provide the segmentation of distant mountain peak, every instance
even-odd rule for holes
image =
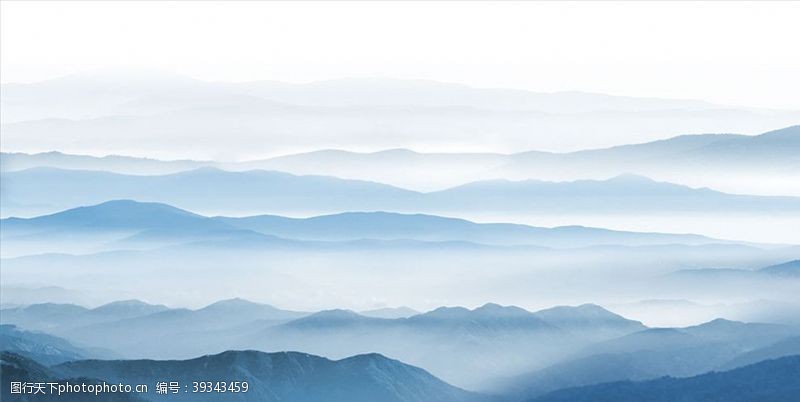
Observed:
[[[405,148],[389,148],[391,149],[386,149],[378,151],[372,152],[370,153],[377,155],[418,155],[419,153],[413,150]]]
[[[486,314],[501,315],[528,315],[532,314],[532,313],[522,308],[515,306],[505,306],[495,303],[490,302],[483,305],[472,310],[472,313]]]
[[[140,315],[160,312],[168,310],[168,307],[161,305],[156,305],[147,303],[140,300],[132,299],[128,300],[116,301],[99,306],[91,310],[91,312],[105,314],[109,314],[116,315],[120,314],[125,315]]]
[[[445,318],[450,318],[463,317],[467,315],[472,311],[464,307],[457,306],[453,307],[442,306],[437,308],[433,310],[419,315],[420,316],[430,317]]]
[[[144,306],[153,306],[153,305],[137,299],[130,299],[124,300],[114,301],[100,306],[94,309],[99,309],[109,307],[121,307]]]
[[[710,321],[697,325],[685,328],[688,329],[723,329],[744,328],[753,324],[743,322],[739,321],[730,320],[723,318],[717,318]]]
[[[13,218],[15,224],[25,224],[40,228],[81,228],[95,230],[135,230],[161,228],[169,229],[202,226],[208,228],[231,228],[222,223],[214,221],[208,218],[167,204],[155,202],[145,202],[128,199],[117,199],[94,205],[78,207],[47,215],[24,219],[18,218]]]
[[[331,309],[321,311],[310,316],[307,318],[311,318],[338,319],[343,319],[358,318],[362,316],[355,312],[351,310],[345,309]]]
[[[631,332],[648,328],[638,321],[628,319],[610,311],[599,305],[587,303],[577,306],[558,306],[535,312],[533,314],[548,323],[564,329],[586,327],[606,327],[617,328],[624,331]]]
[[[594,311],[613,314],[608,310],[601,306],[593,303],[585,303],[575,307],[575,309],[579,310],[590,311]]]
[[[263,304],[250,301],[239,297],[233,298],[220,300],[211,304],[205,307],[218,306],[246,306],[259,305],[263,305]]]
[[[195,216],[201,216],[185,210],[180,209],[164,203],[156,202],[149,202],[126,199],[117,199],[90,206],[74,208],[60,213],[69,213],[72,211],[82,211],[91,210],[92,214],[104,213],[115,213],[120,212],[120,209],[124,208],[128,210],[135,210],[141,212],[167,212]]]
[[[375,320],[380,320],[382,319],[367,317],[359,314],[351,310],[339,309],[332,309],[317,312],[312,314],[289,322],[286,325],[290,327],[319,327],[336,326],[344,324]]]
[[[360,311],[359,314],[369,317],[380,318],[394,319],[395,318],[406,318],[414,315],[418,315],[420,313],[415,310],[405,306],[398,307],[386,307]]]
[[[586,303],[581,305],[573,306],[556,306],[543,310],[537,311],[536,314],[543,313],[557,313],[561,314],[568,313],[583,313],[581,314],[589,313],[607,315],[617,315],[601,306],[591,303]]]
[[[742,322],[733,320],[729,320],[724,318],[717,318],[705,324],[725,325],[729,325],[734,324],[738,325],[739,324],[745,324]]]
[[[61,312],[65,311],[78,312],[88,311],[89,309],[85,308],[85,307],[67,303],[46,303],[40,303],[27,306],[20,308],[29,311],[44,311]]]
[[[251,309],[274,310],[278,310],[278,309],[268,304],[259,303],[237,297],[235,298],[220,300],[210,304],[198,310],[205,312],[215,310],[246,310]]]
[[[701,333],[704,331],[718,331],[731,333],[733,331],[742,330],[746,331],[751,330],[755,330],[759,331],[764,330],[775,330],[779,331],[788,330],[793,333],[797,331],[781,324],[756,322],[746,322],[730,320],[722,318],[719,318],[697,325],[684,328],[682,330],[695,333]]]
[[[630,182],[643,183],[641,182],[650,183],[659,183],[653,179],[643,175],[631,173],[625,173],[612,177],[606,181],[626,182]]]

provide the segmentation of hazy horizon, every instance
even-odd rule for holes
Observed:
[[[796,21],[800,5],[792,2],[637,3],[473,3],[366,3],[213,2],[160,4],[142,3],[4,2],[2,17],[2,82],[33,82],[97,68],[140,67],[172,71],[211,81],[238,81],[271,80],[301,83],[344,77],[392,77],[457,82],[484,88],[516,88],[544,92],[576,90],[632,96],[695,99],[730,105],[796,109],[798,105],[793,93],[800,91],[794,76],[800,65],[800,56],[781,47],[781,39],[800,36]],[[87,17],[95,12],[103,15],[102,19]],[[181,48],[181,57],[175,57],[174,48]],[[175,33],[176,21],[181,21],[181,30]],[[673,29],[680,20],[681,30]]]
[[[299,87],[312,87],[329,83],[344,82],[362,83],[371,82],[437,84],[481,90],[510,90],[544,95],[563,94],[576,94],[599,95],[622,98],[682,101],[704,104],[708,107],[739,109],[756,109],[776,111],[800,111],[800,104],[789,104],[784,107],[768,107],[746,103],[717,102],[706,97],[676,96],[657,96],[645,93],[635,94],[619,93],[611,91],[597,91],[581,88],[542,89],[502,85],[495,86],[478,84],[446,78],[436,79],[406,77],[397,75],[349,75],[345,74],[318,79],[313,79],[302,81],[291,81],[268,76],[245,80],[232,78],[216,80],[193,76],[182,71],[142,66],[134,68],[119,66],[110,66],[91,69],[68,71],[56,75],[21,81],[1,81],[0,86],[16,86],[33,85],[77,77],[95,79],[137,80],[151,78],[175,78],[215,84],[274,84]]]

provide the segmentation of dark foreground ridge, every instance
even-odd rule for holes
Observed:
[[[3,400],[26,400],[13,398],[6,385],[13,381],[50,381],[71,378],[92,378],[116,384],[149,384],[148,394],[116,395],[123,400],[155,400],[276,401],[287,402],[298,401],[366,402],[377,401],[430,401],[435,402],[486,401],[490,398],[454,387],[440,380],[423,370],[377,354],[360,355],[336,361],[308,354],[296,352],[267,353],[254,351],[230,351],[188,360],[84,360],[65,363],[47,368],[29,359],[10,353],[2,353]],[[248,392],[216,392],[192,393],[194,381],[229,382],[240,381],[248,383]],[[164,395],[156,394],[156,382],[179,382],[181,391]],[[84,400],[112,400],[104,397],[94,398],[84,396]],[[64,400],[54,396],[51,400]]]
[[[665,377],[649,381],[635,382],[616,382],[559,390],[533,400],[537,402],[547,402],[568,401],[572,402],[593,401],[635,401],[664,402],[681,401],[685,402],[700,401],[769,401],[774,402],[787,401],[797,401],[800,394],[800,354],[762,362],[725,372],[714,372],[687,378],[679,378]]]

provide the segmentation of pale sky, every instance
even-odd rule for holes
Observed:
[[[567,3],[431,2],[301,2],[291,3],[269,2],[1,2],[0,73],[1,82],[31,82],[88,70],[114,68],[145,68],[171,71],[206,80],[231,81],[270,80],[300,82],[360,76],[426,79],[467,84],[480,87],[506,87],[542,91],[578,90],[622,95],[701,99],[724,104],[800,109],[800,52],[796,51],[800,30],[800,2],[670,2],[616,3],[582,2]]]

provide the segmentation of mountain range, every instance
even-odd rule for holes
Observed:
[[[148,393],[116,394],[102,394],[103,400],[216,400],[249,401],[390,401],[406,402],[419,401],[459,402],[474,401],[486,401],[490,398],[454,387],[438,379],[421,369],[375,354],[361,355],[335,361],[299,352],[266,353],[253,351],[228,351],[220,354],[179,361],[129,360],[83,360],[68,362],[47,368],[21,356],[6,352],[0,356],[4,383],[15,381],[47,381],[84,379],[87,383],[106,382],[116,384],[148,384]],[[241,383],[238,389],[246,390],[242,382],[247,382],[246,392],[233,392],[234,387],[224,394],[190,392],[195,381],[225,382],[225,387],[237,380]],[[178,393],[156,394],[155,383],[168,379],[179,383]],[[4,386],[4,399],[12,397]],[[82,396],[84,400],[94,400],[100,397]],[[40,400],[62,400],[55,397]]]
[[[644,329],[642,323],[624,318],[595,305],[564,307],[532,313],[518,307],[487,304],[472,310],[461,307],[444,307],[403,319],[386,320],[369,318],[347,311],[325,311],[294,321],[269,328],[250,337],[245,344],[268,350],[276,350],[302,348],[322,355],[335,357],[375,350],[430,370],[442,379],[474,389],[488,379],[481,367],[491,367],[492,378],[561,359],[570,349]]]
[[[5,243],[18,252],[33,253],[153,248],[204,241],[229,242],[239,241],[239,246],[255,240],[299,247],[324,244],[345,246],[368,239],[380,241],[413,241],[444,245],[456,243],[502,247],[523,246],[574,248],[606,245],[637,246],[682,244],[689,245],[737,244],[733,242],[695,235],[627,232],[577,226],[546,228],[515,224],[489,223],[475,223],[467,220],[430,215],[379,212],[345,213],[300,219],[269,215],[245,217],[206,217],[164,204],[117,200],[33,218],[9,218],[1,220],[0,235]]]
[[[136,301],[117,302],[91,309],[67,305],[37,305],[2,310],[3,321],[24,327],[3,326],[2,350],[51,364],[65,363],[51,368],[63,378],[79,376],[111,381],[158,374],[152,369],[186,373],[196,367],[215,367],[223,371],[239,372],[258,378],[280,372],[292,378],[294,371],[265,371],[261,365],[240,367],[240,361],[290,355],[285,353],[223,352],[232,349],[253,349],[271,351],[301,350],[308,353],[348,362],[355,355],[370,356],[368,366],[389,367],[400,362],[385,360],[384,355],[426,369],[437,377],[469,389],[483,389],[511,401],[537,398],[556,390],[620,380],[647,380],[667,375],[685,377],[717,370],[728,370],[797,353],[799,329],[791,326],[738,322],[719,319],[685,328],[648,328],[595,305],[563,306],[532,312],[517,307],[488,304],[477,308],[443,307],[404,318],[391,319],[370,317],[346,310],[326,310],[313,313],[292,312],[242,300],[224,300],[196,310],[168,309]],[[185,358],[210,353],[223,354],[185,361],[113,360],[84,360],[88,357],[124,356],[128,358]],[[401,383],[405,382],[406,369],[398,367]],[[312,374],[316,387],[326,377]],[[396,378],[379,374],[393,384]],[[298,353],[312,360],[321,358]]]
[[[465,391],[447,384],[423,370],[374,353],[333,360],[298,352],[267,353],[252,351],[228,351],[223,353],[178,361],[146,360],[79,360],[48,367],[28,358],[8,352],[0,353],[0,373],[4,382],[64,381],[94,383],[100,382],[154,384],[166,377],[179,384],[179,392],[160,395],[149,389],[147,393],[133,394],[115,393],[102,395],[102,400],[113,401],[200,400],[220,400],[220,393],[189,393],[197,376],[214,381],[224,378],[226,382],[247,381],[247,392],[225,393],[225,400],[246,401],[309,401],[316,400],[337,401],[450,401],[454,402],[516,400]],[[795,380],[800,371],[800,356],[790,355],[770,360],[766,360],[727,371],[716,371],[685,378],[663,377],[646,381],[621,381],[561,389],[535,398],[530,401],[593,401],[598,400],[699,401],[793,401],[800,388]],[[82,401],[100,399],[92,394],[73,393],[59,397],[44,395],[36,400],[51,400]],[[7,387],[2,387],[2,399],[14,398]]]
[[[282,322],[305,316],[309,313],[282,310],[266,304],[256,303],[240,299],[230,299],[216,302],[202,308],[193,310],[183,308],[172,309],[162,305],[155,305],[136,300],[117,301],[92,308],[88,308],[71,304],[59,304],[47,303],[3,309],[4,320],[26,328],[63,334],[73,332],[81,333],[83,328],[89,327],[100,328],[117,331],[119,337],[124,337],[125,332],[131,334],[137,330],[155,331],[163,324],[165,332],[180,331],[211,331],[216,329],[233,327],[256,321],[265,322]],[[86,333],[90,337],[103,337],[99,334]],[[132,342],[139,341],[133,336]]]
[[[206,160],[182,160],[168,161],[112,155],[99,157],[52,152],[33,154],[4,152],[0,158],[0,168],[4,171],[16,171],[39,167],[79,170],[94,170],[137,175],[168,174],[205,167],[216,167],[231,171],[262,170],[281,171],[298,175],[327,175],[350,179],[371,181],[424,191],[439,190],[477,180],[534,180],[566,181],[582,179],[600,179],[627,174],[635,174],[697,187],[708,187],[735,193],[797,195],[800,165],[800,126],[792,126],[754,136],[727,134],[684,135],[651,142],[561,153],[529,151],[508,154],[494,153],[422,153],[404,149],[395,149],[364,153],[339,150],[323,150],[241,162],[217,162]]]
[[[248,382],[248,391],[228,398],[239,401],[312,401],[316,400],[337,401],[479,401],[487,398],[451,386],[423,370],[377,354],[358,355],[335,361],[304,353],[292,352],[267,353],[252,351],[231,351],[182,361],[154,361],[150,360],[118,361],[77,361],[58,365],[53,369],[70,376],[85,376],[105,379],[112,382],[127,381],[152,384],[162,378],[169,378],[188,387],[198,378]],[[192,393],[178,393],[169,400],[195,400],[204,398]],[[205,395],[205,399],[217,400],[221,396]]]
[[[755,356],[776,357],[791,355],[794,350],[791,343],[798,331],[795,327],[770,324],[746,323],[717,319],[700,325],[683,328],[650,328],[593,344],[569,358],[551,366],[499,382],[493,389],[505,390],[521,400],[533,398],[558,389],[615,381],[652,379],[667,375],[681,377],[696,375],[719,369],[730,369],[761,360]]]
[[[600,179],[626,174],[635,174],[692,186],[703,186],[736,193],[760,193],[780,195],[800,195],[795,189],[800,182],[800,176],[796,173],[800,168],[800,126],[793,126],[753,136],[728,134],[684,135],[650,142],[562,153],[528,151],[509,154],[485,153],[420,153],[402,149],[366,153],[326,150],[223,165],[226,169],[263,169],[278,170],[298,174],[326,174],[345,178],[369,180],[410,188],[425,190],[441,189],[477,180],[540,180],[563,181],[582,179]],[[28,162],[19,166],[33,166]],[[730,178],[733,173],[736,177],[735,181]]]
[[[719,214],[724,212],[790,214],[800,210],[800,197],[734,195],[703,188],[692,188],[633,175],[625,175],[603,180],[581,180],[569,182],[521,181],[496,180],[475,182],[441,191],[422,193],[373,182],[341,179],[327,176],[299,176],[281,172],[260,170],[237,172],[224,171],[214,168],[203,168],[172,174],[149,176],[127,175],[106,172],[47,168],[33,168],[20,171],[2,173],[3,193],[3,215],[9,216],[45,213],[118,199],[130,199],[165,203],[189,210],[220,214],[267,213],[302,215],[356,211],[382,211],[448,214],[480,213],[485,214],[553,214],[557,215],[604,214],[632,215],[645,213],[682,214],[692,213]],[[61,197],[51,197],[52,192],[58,192]]]
[[[376,318],[345,310],[330,310],[313,313],[304,313],[280,310],[270,306],[239,300],[226,300],[196,310],[169,309],[134,301],[118,302],[92,309],[71,305],[42,304],[2,310],[3,322],[59,336],[77,345],[91,345],[109,356],[111,351],[126,357],[183,358],[233,349],[253,349],[269,351],[299,350],[331,358],[344,358],[353,355],[376,352],[422,367],[449,381],[475,388],[478,382],[507,373],[545,364],[564,356],[571,349],[645,329],[641,323],[624,318],[595,305],[556,308],[533,313],[517,307],[488,304],[471,310],[461,307],[444,307],[403,318]],[[491,373],[479,370],[482,365],[491,365]],[[122,310],[116,315],[106,313],[116,309]],[[119,306],[139,306],[134,309]],[[5,349],[17,352],[19,348]],[[162,339],[156,343],[149,340]]]
[[[277,216],[231,217],[209,217],[159,203],[118,200],[33,218],[0,219],[3,275],[3,304],[28,304],[43,298],[21,290],[35,285],[30,278],[48,278],[41,286],[56,284],[84,295],[84,300],[155,299],[168,303],[197,305],[214,300],[242,297],[313,310],[326,305],[345,305],[367,310],[379,303],[351,302],[355,300],[380,300],[387,305],[410,305],[405,292],[411,291],[437,295],[436,303],[416,301],[413,307],[449,304],[475,305],[494,296],[485,283],[504,288],[503,303],[527,305],[566,304],[559,296],[563,288],[548,285],[556,278],[574,293],[568,304],[581,304],[593,300],[609,304],[608,291],[636,301],[648,297],[665,298],[734,297],[744,291],[753,299],[793,300],[793,277],[755,273],[756,269],[798,259],[798,246],[741,243],[694,235],[614,231],[580,226],[547,228],[512,224],[487,224],[432,215],[385,213],[348,213],[300,219]],[[720,276],[671,274],[697,267],[739,269],[744,276],[734,281],[720,280]],[[86,282],[86,278],[103,277],[110,285],[101,289]],[[448,285],[467,271],[471,275],[456,288]],[[762,312],[748,317],[724,315],[730,318],[762,319]],[[179,281],[184,292],[176,293],[171,281]],[[325,296],[318,296],[317,286],[326,288]],[[785,322],[784,318],[772,317],[769,322]],[[187,289],[207,288],[202,294]],[[503,267],[505,275],[498,275],[497,267]],[[63,301],[77,300],[61,295]],[[226,286],[218,286],[222,277]]]
[[[30,84],[4,84],[2,104],[4,143],[8,150],[37,151],[46,142],[52,148],[70,152],[92,150],[108,154],[128,152],[184,154],[188,157],[208,159],[212,152],[241,158],[303,150],[311,143],[322,149],[334,147],[380,149],[418,146],[430,149],[489,149],[502,152],[511,149],[542,149],[573,150],[577,141],[592,148],[657,139],[676,133],[701,132],[760,132],[798,122],[798,111],[779,111],[715,105],[700,101],[635,98],[576,92],[544,93],[503,89],[483,89],[438,82],[383,79],[344,79],[298,85],[272,82],[208,83],[172,74],[145,72],[135,73],[91,72]],[[189,138],[200,139],[210,147],[187,150],[181,145]]]

